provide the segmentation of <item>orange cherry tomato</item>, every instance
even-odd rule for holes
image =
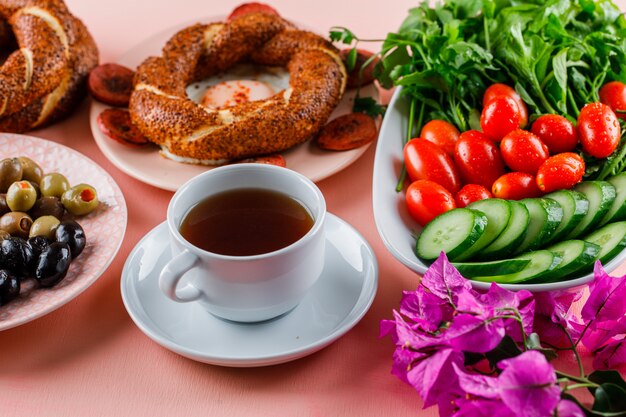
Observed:
[[[408,188],[405,197],[408,210],[411,217],[415,220],[422,226],[424,226],[437,216],[454,208],[455,208],[455,202],[451,193],[440,185],[432,181],[426,180],[419,180],[412,183]]]
[[[411,139],[405,146],[404,151],[404,158],[409,178],[413,181],[422,180],[429,180],[439,184],[452,193],[456,193],[460,188],[461,184],[458,172],[452,160],[445,151],[438,146],[429,141],[419,138]]]
[[[556,154],[573,150],[578,145],[578,133],[575,126],[566,118],[560,115],[552,114],[547,114],[541,116],[534,121],[531,128],[531,132],[537,136],[548,148],[550,154]]]
[[[526,198],[538,197],[542,195],[541,191],[538,187],[534,176],[530,174],[522,172],[512,172],[503,175],[495,181],[492,187],[492,192],[495,198],[499,198],[513,200],[518,200]]]
[[[453,125],[443,120],[431,120],[423,126],[419,137],[434,143],[442,148],[448,155],[453,156],[454,152],[455,144],[460,134],[459,130]]]
[[[506,172],[501,154],[496,143],[489,139],[480,131],[471,130],[461,133],[456,143],[454,155],[454,162],[464,182],[470,184],[478,184],[490,189],[494,181]]]
[[[486,188],[484,186],[476,184],[467,184],[461,188],[461,189],[455,196],[455,200],[456,206],[461,208],[466,206],[476,201],[487,199],[493,197],[492,193]]]
[[[502,140],[500,144],[500,150],[505,163],[511,170],[516,171],[524,172],[535,175],[541,165],[549,156],[549,152],[548,148],[537,136],[530,132],[518,129],[506,135]]]
[[[543,192],[549,192],[564,189],[569,189],[581,181],[585,172],[585,162],[578,154],[567,152],[555,155],[547,159],[538,170],[536,180],[538,188]]]
[[[483,96],[483,107],[487,105],[493,98],[500,96],[505,96],[513,99],[518,106],[519,112],[519,127],[524,128],[528,123],[528,111],[526,105],[523,101],[520,96],[515,90],[515,89],[505,84],[500,83],[496,83],[487,88]]]
[[[514,99],[506,96],[497,96],[488,102],[483,108],[480,119],[480,122],[483,133],[491,140],[498,142],[506,135],[510,132],[519,129],[520,121],[520,113],[519,108]]]
[[[621,134],[621,127],[616,115],[610,107],[602,103],[591,103],[584,106],[579,115],[577,127],[581,144],[584,152],[597,158],[605,158],[615,151],[619,143]]]

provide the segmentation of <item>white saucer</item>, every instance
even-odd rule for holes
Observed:
[[[369,244],[353,227],[328,212],[326,231],[327,237],[324,269],[320,278],[311,291],[295,309],[283,316],[266,322],[251,324],[243,324],[222,320],[212,315],[195,303],[176,303],[165,296],[158,288],[158,275],[170,258],[169,240],[166,223],[161,224],[147,234],[130,253],[122,272],[121,289],[124,304],[134,322],[146,335],[162,346],[188,358],[210,364],[239,367],[266,366],[285,362],[300,358],[322,349],[350,330],[364,315],[371,305],[377,289],[378,269],[376,258]]]

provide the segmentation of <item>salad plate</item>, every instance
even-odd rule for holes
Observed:
[[[98,127],[97,117],[108,105],[92,100],[90,111],[90,127],[97,145],[104,154],[114,165],[127,174],[147,184],[170,191],[175,191],[187,180],[213,167],[181,163],[162,157],[157,146],[147,146],[139,148],[128,147],[106,137]],[[369,148],[370,144],[354,149],[340,152],[323,150],[310,140],[281,153],[285,158],[287,167],[304,175],[315,182],[322,180],[344,169],[356,160]],[[198,21],[194,21],[172,27],[150,37],[125,53],[117,62],[133,70],[149,56],[160,55],[161,49],[172,35],[181,29]],[[264,81],[278,89],[288,83],[288,72],[277,69],[274,74],[254,75],[244,67],[240,67],[236,70],[248,78]],[[230,78],[221,76],[211,78],[203,82],[190,85],[187,91],[190,98],[197,100],[208,86]],[[343,99],[331,115],[329,121],[351,111],[356,90],[347,90]],[[361,89],[361,96],[379,100],[379,91],[373,83]],[[224,21],[225,16],[214,16],[197,20],[203,22]]]
[[[402,90],[398,87],[392,97],[382,124],[376,150],[373,174],[373,210],[377,229],[386,247],[396,259],[416,273],[423,274],[430,266],[417,257],[415,253],[416,236],[421,232],[421,227],[410,216],[406,207],[404,192],[396,192],[395,188],[403,165],[403,154],[404,140],[408,126],[408,101],[402,94]],[[593,272],[574,279],[550,283],[524,284],[498,284],[502,287],[513,290],[546,291],[570,289],[587,284],[593,279]],[[622,264],[626,259],[626,250],[622,250],[617,256],[603,266],[606,271],[610,273]],[[485,282],[470,281],[475,288],[487,290],[491,283]]]
[[[350,330],[365,314],[373,301],[377,289],[378,269],[375,255],[366,240],[351,226],[329,212],[326,227],[326,252],[322,276],[305,297],[293,310],[278,318],[263,322],[250,324],[227,321],[213,316],[197,303],[178,303],[168,298],[157,286],[160,272],[171,257],[166,223],[160,224],[145,236],[132,251],[127,260],[122,273],[121,290],[124,304],[135,324],[150,338],[167,349],[194,360],[210,364],[237,367],[250,367],[271,365],[291,361],[313,353],[327,346]]]
[[[0,160],[9,157],[26,156],[37,162],[45,172],[59,172],[66,176],[71,184],[88,183],[97,189],[100,205],[94,212],[76,219],[83,228],[87,239],[87,244],[83,252],[72,262],[67,275],[60,283],[51,288],[36,288],[33,280],[23,281],[19,297],[0,307],[0,330],[5,330],[26,323],[51,312],[72,300],[96,281],[111,263],[119,249],[124,236],[127,222],[127,210],[123,194],[111,176],[93,161],[76,151],[54,142],[23,135],[3,133],[0,136]]]

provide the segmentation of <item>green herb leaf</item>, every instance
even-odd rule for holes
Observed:
[[[349,72],[353,71],[355,67],[357,59],[357,50],[356,48],[352,48],[349,52],[346,61],[345,60],[346,70]]]
[[[349,29],[342,27],[332,27],[330,30],[329,37],[332,42],[338,42],[349,45],[357,38]]]
[[[380,116],[384,116],[386,110],[385,106],[381,105],[375,100],[371,97],[355,97],[353,105],[353,112],[359,112],[364,113],[368,115],[373,118],[375,118],[380,115]]]

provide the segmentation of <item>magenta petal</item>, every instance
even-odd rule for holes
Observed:
[[[609,320],[598,322],[594,322],[585,333],[582,340],[583,344],[589,349],[593,351],[598,349],[607,343],[611,341],[614,336],[626,334],[626,317],[622,317],[619,321]]]
[[[444,252],[442,252],[438,259],[432,264],[424,274],[421,283],[426,288],[432,293],[441,299],[449,301],[453,304],[456,304],[456,294],[463,288],[471,290],[471,283],[461,275],[448,260]]]
[[[585,414],[580,408],[577,404],[572,401],[568,400],[561,400],[557,407],[556,413],[556,417],[585,417]]]
[[[585,321],[598,320],[596,321],[613,320],[618,320],[626,314],[626,303],[623,302],[626,298],[626,276],[620,277],[610,277],[598,262],[594,270],[594,281],[589,285],[590,294],[581,312],[582,317]]]
[[[461,314],[456,317],[447,331],[444,335],[450,346],[457,350],[478,353],[485,353],[495,348],[501,341],[505,334],[505,329],[503,320],[487,320],[468,314]]]
[[[554,369],[539,351],[527,351],[516,357],[500,361],[497,366],[504,370],[499,377],[501,388],[501,397],[504,403],[521,417],[543,417],[552,415],[559,401],[561,391],[556,381],[556,375]]]
[[[592,365],[594,369],[603,370],[613,369],[619,366],[626,364],[626,340],[622,339],[623,340],[616,340],[608,344],[594,354],[595,356]]]
[[[454,311],[450,304],[428,291],[421,284],[416,291],[403,293],[400,312],[407,317],[415,321],[418,326],[424,330],[433,332],[437,330],[442,322],[451,321]]]
[[[427,356],[426,354],[420,353],[407,349],[399,347],[394,351],[393,358],[393,362],[392,369],[391,373],[407,384],[409,384],[407,373],[412,369],[412,363]]]
[[[463,353],[448,348],[439,350],[432,356],[414,363],[413,368],[408,372],[407,377],[409,382],[420,394],[424,401],[424,408],[437,404],[442,397],[447,397],[446,393],[460,389],[458,386],[458,380],[453,368],[453,363],[462,366],[464,359]]]
[[[500,390],[497,377],[491,377],[486,375],[466,373],[464,368],[454,365],[454,370],[457,375],[461,389],[472,396],[490,399],[495,399],[499,398],[499,392]]]
[[[482,399],[474,399],[461,402],[458,407],[460,409],[452,416],[455,417],[518,417],[519,415],[510,410],[502,401],[498,401]]]

